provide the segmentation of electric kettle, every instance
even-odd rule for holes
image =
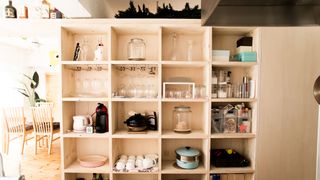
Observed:
[[[76,115],[78,116],[73,116],[73,131],[76,132],[85,132],[88,125],[92,125],[92,117],[89,115]]]

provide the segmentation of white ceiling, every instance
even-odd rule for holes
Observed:
[[[83,17],[88,17],[81,7],[78,5],[80,5],[89,13],[91,18],[113,18],[116,13],[120,10],[126,10],[129,6],[129,0],[67,0],[69,1],[61,0],[51,0],[51,2],[63,12],[64,12],[66,16],[70,18]],[[158,2],[161,7],[163,3],[167,4],[171,3],[174,9],[179,10],[183,9],[186,2],[189,2],[190,6],[192,7],[196,5],[200,5],[202,0],[187,0],[189,1],[181,0],[159,0]],[[134,0],[134,4],[142,6],[143,3],[148,7],[151,12],[156,12],[157,1],[153,0]]]

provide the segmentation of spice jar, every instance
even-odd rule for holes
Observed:
[[[128,44],[128,59],[131,60],[145,60],[146,46],[146,45],[143,39],[137,38],[132,38]]]
[[[192,112],[190,107],[188,106],[175,106],[173,112],[173,123],[172,127],[173,127],[175,132],[180,132],[184,133],[187,132],[191,132],[191,124]]]

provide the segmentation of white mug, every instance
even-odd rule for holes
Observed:
[[[137,155],[136,159],[141,159],[142,160],[143,159],[143,155]]]
[[[126,169],[129,170],[133,170],[135,167],[135,161],[132,161],[128,160],[128,162],[126,164]]]
[[[157,162],[153,159],[149,158],[145,158],[144,160],[143,158],[143,169],[148,169],[153,167],[156,166]]]
[[[130,155],[128,159],[136,160],[134,159],[136,159],[135,156],[131,155]]]
[[[128,156],[126,155],[122,155],[121,154],[120,159],[124,159],[127,160],[128,158]]]
[[[158,161],[158,155],[156,154],[147,154],[143,157],[155,160],[157,163]]]
[[[122,161],[118,161],[116,164],[116,169],[119,170],[124,170],[126,165],[126,163]]]
[[[143,168],[143,158],[139,159],[141,158],[137,158],[135,162],[135,167],[136,165],[137,169],[142,170]]]

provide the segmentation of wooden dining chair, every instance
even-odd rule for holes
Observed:
[[[55,128],[53,124],[52,108],[49,106],[41,106],[37,107],[32,107],[31,109],[34,129],[35,147],[35,154],[37,154],[37,145],[39,141],[45,138],[48,138],[48,153],[50,156],[51,152],[52,142],[54,140],[53,137],[54,134],[59,133],[59,127]]]
[[[22,107],[7,107],[9,108],[4,108],[2,109],[3,113],[4,125],[4,132],[5,140],[4,144],[5,148],[4,149],[6,154],[8,154],[9,150],[9,146],[10,140],[11,142],[10,136],[15,136],[14,139],[18,137],[22,137],[22,141],[21,154],[23,154],[24,149],[24,145],[27,140],[26,135],[32,133],[32,125],[31,127],[26,125],[26,119],[24,113],[24,108]]]

